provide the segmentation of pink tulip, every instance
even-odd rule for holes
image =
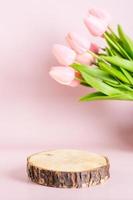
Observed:
[[[73,80],[70,84],[69,86],[74,87],[76,87],[80,85],[80,81],[78,80]]]
[[[60,64],[65,66],[66,65],[70,65],[74,62],[76,57],[76,53],[71,49],[65,46],[56,44],[56,45],[53,46],[53,53]]]
[[[111,19],[111,17],[109,13],[104,10],[97,8],[92,8],[90,9],[89,10],[89,15],[91,15],[96,17],[107,22],[108,23],[110,23]]]
[[[64,67],[61,66],[57,67],[52,67],[51,71],[49,73],[52,78],[58,82],[64,85],[68,85],[73,86],[71,87],[77,86],[75,80],[75,72],[73,68],[69,67]]]
[[[90,50],[91,51],[97,54],[99,53],[100,47],[95,43],[91,43]]]
[[[89,16],[84,19],[84,22],[91,34],[95,36],[99,36],[101,37],[107,29],[108,23],[103,20],[92,15]]]
[[[92,56],[92,55],[87,52],[80,55],[77,55],[77,58],[76,59],[79,63],[87,65],[91,65],[95,60]]]
[[[87,51],[88,50],[89,50],[91,44],[88,38],[85,38],[83,37],[79,34],[72,32],[70,32],[66,37],[67,42],[70,47],[78,54],[81,54]]]

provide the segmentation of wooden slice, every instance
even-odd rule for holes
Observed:
[[[56,150],[54,151],[50,151],[38,153],[30,156],[27,160],[27,169],[28,175],[29,177],[32,181],[45,186],[57,187],[62,188],[76,188],[87,187],[98,184],[103,183],[109,178],[109,162],[107,158],[103,156],[91,153],[85,151],[73,150]]]

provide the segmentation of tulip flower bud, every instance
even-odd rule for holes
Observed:
[[[76,83],[72,82],[75,80],[75,72],[73,68],[69,67],[65,67],[59,66],[60,67],[56,66],[58,67],[52,67],[52,68],[49,73],[52,78],[58,82],[64,85],[68,85],[73,86],[71,85],[75,86],[73,85],[77,83],[75,82]]]
[[[95,16],[96,17],[107,22],[108,23],[110,23],[111,19],[111,17],[109,13],[102,9],[96,8],[92,8],[90,9],[89,10],[89,15]]]
[[[87,17],[84,19],[84,22],[90,32],[93,36],[99,36],[101,37],[107,29],[108,23],[94,16],[91,15]]]
[[[65,46],[56,44],[56,45],[53,46],[53,53],[60,64],[65,66],[66,65],[72,65],[70,64],[74,63],[76,57],[76,53],[71,49]]]
[[[100,47],[95,43],[91,43],[90,50],[91,51],[97,54],[99,53]]]
[[[69,86],[74,87],[76,87],[80,85],[80,81],[78,80],[73,80],[69,85]]]
[[[70,32],[66,37],[67,42],[70,47],[78,54],[81,54],[87,51],[88,50],[89,50],[91,44],[89,40],[90,39],[85,38],[78,34],[73,32]]]
[[[87,65],[91,65],[95,60],[92,56],[92,55],[87,52],[80,55],[77,55],[77,58],[76,59],[79,63]]]

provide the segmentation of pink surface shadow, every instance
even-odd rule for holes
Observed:
[[[27,176],[26,171],[27,170],[23,168],[25,167],[20,166],[20,167],[15,168],[7,172],[8,179],[9,178],[10,178],[14,180],[15,181],[22,182],[20,183],[24,182],[22,183],[28,183],[30,181]]]

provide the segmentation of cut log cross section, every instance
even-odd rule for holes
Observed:
[[[62,188],[79,188],[92,186],[97,185],[103,183],[110,177],[109,172],[109,162],[107,158],[103,156],[87,152],[88,151],[70,150],[54,150],[56,151],[51,151],[43,152],[32,155],[27,158],[27,172],[29,177],[33,182],[46,186]]]

